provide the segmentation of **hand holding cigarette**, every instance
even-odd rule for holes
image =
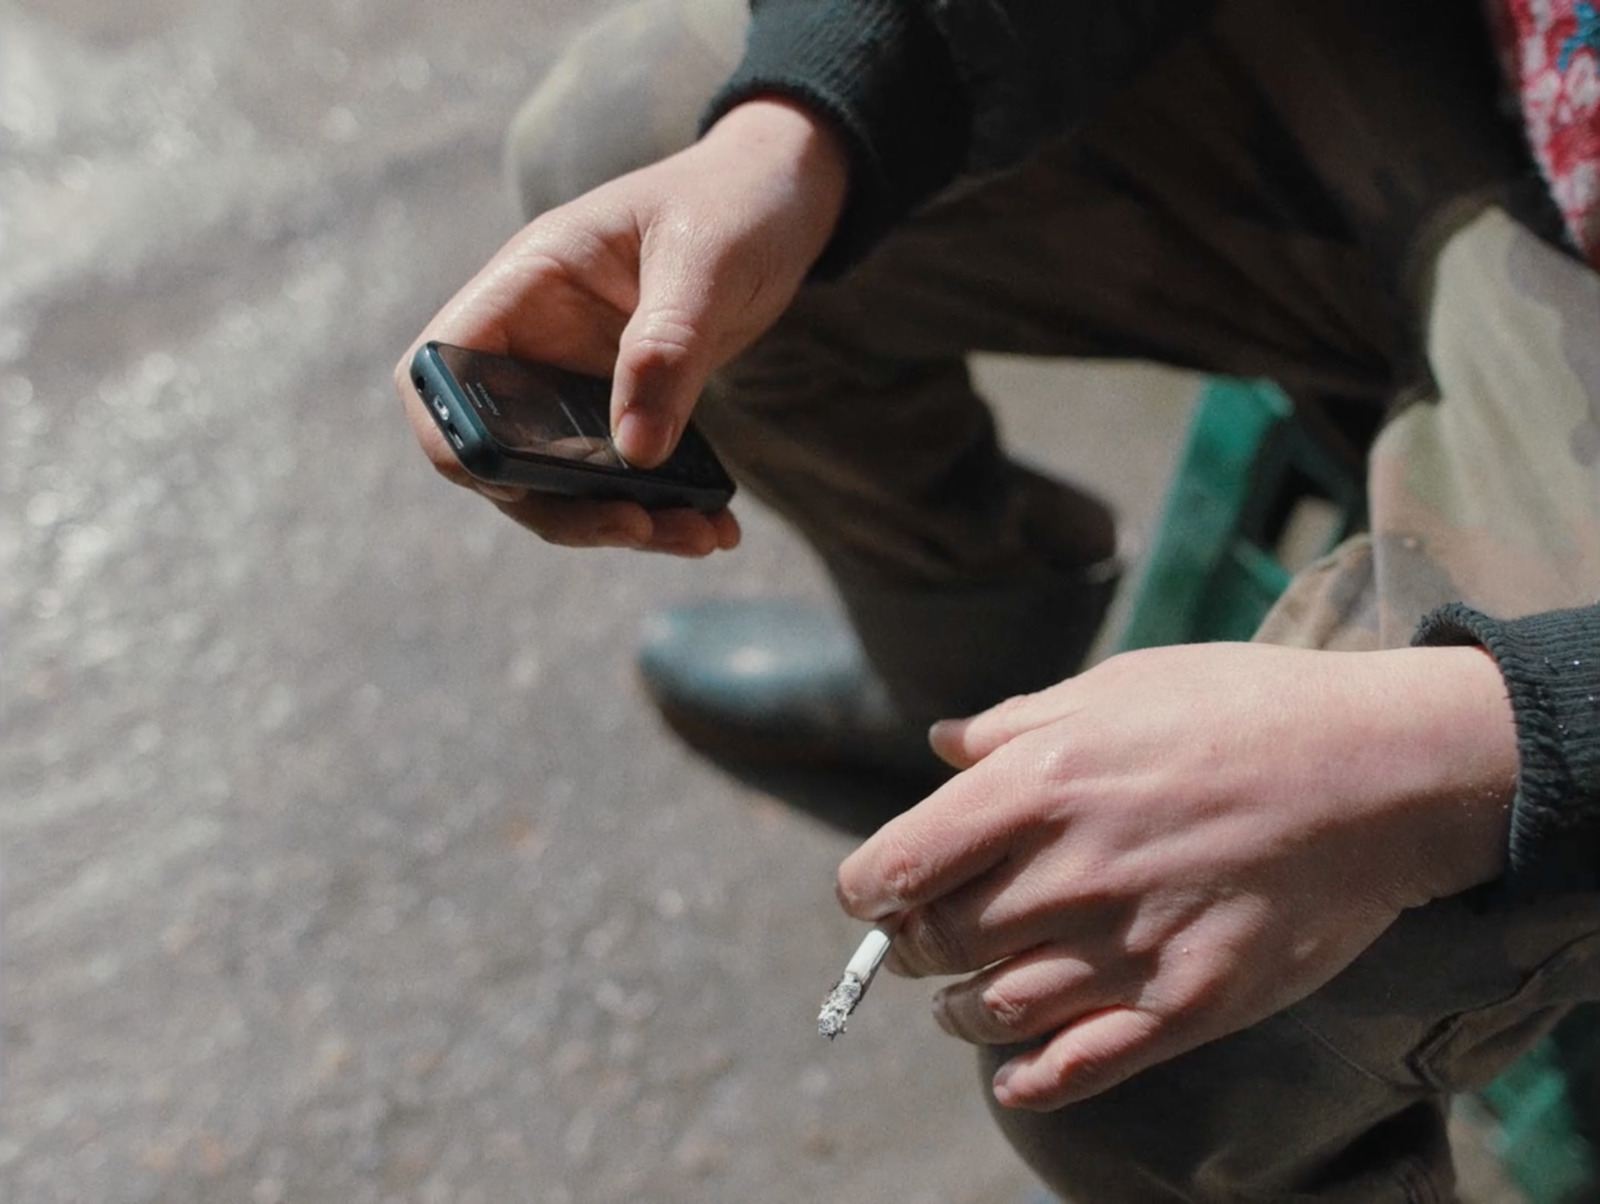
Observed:
[[[893,923],[895,970],[913,976],[960,976],[934,994],[934,1019],[945,1032],[976,1045],[1012,1049],[991,1080],[997,1104],[1046,1112],[1093,1096],[1139,1072],[1282,1011],[1330,981],[1386,931],[1403,910],[1492,879],[1504,860],[1506,817],[1515,782],[1515,752],[1505,692],[1494,664],[1477,648],[1405,648],[1351,654],[1235,642],[1152,648],[1111,658],[1055,686],[932,730],[932,748],[961,772],[850,853],[839,869],[836,891],[846,911],[865,923]]]

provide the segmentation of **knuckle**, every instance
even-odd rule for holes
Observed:
[[[1093,668],[1097,677],[1103,680],[1120,682],[1139,680],[1142,675],[1171,653],[1169,649],[1136,648],[1108,657]]]
[[[701,335],[693,315],[685,310],[666,308],[651,312],[628,351],[631,364],[636,370],[647,371],[654,369],[678,367],[695,359],[702,341]]]
[[[900,905],[906,900],[914,898],[924,876],[924,859],[914,844],[907,841],[891,827],[880,831],[878,838],[878,878],[889,899]]]
[[[1125,1077],[1119,1070],[1120,1057],[1103,1050],[1078,1049],[1069,1056],[1061,1059],[1050,1076],[1050,1088],[1041,1092],[1041,1097],[1052,1098],[1063,1089],[1069,1090],[1073,1099],[1084,1099],[1100,1094]]]
[[[1078,768],[1072,750],[1062,743],[1054,742],[1034,752],[1034,767],[1042,786],[1051,789],[1053,794],[1075,782]]]
[[[1192,1048],[1193,1043],[1181,1040],[1172,1025],[1158,1015],[1142,1009],[1128,1009],[1121,1012],[1121,1030],[1113,1039],[1101,1034],[1096,1040],[1071,1042],[1055,1062],[1052,1076],[1075,1101],[1103,1093],[1141,1070]]]
[[[677,369],[693,360],[692,346],[687,342],[656,331],[648,331],[641,334],[632,344],[627,354],[628,366],[638,375],[648,375]]]
[[[1174,993],[1167,1008],[1174,1017],[1192,1017],[1218,1012],[1240,993],[1237,987],[1222,979],[1208,975],[1196,977],[1193,981],[1182,984]]]
[[[1008,990],[1003,980],[988,984],[979,994],[979,1004],[988,1021],[988,1026],[1006,1036],[1026,1035],[1033,1009],[1031,1001]]]

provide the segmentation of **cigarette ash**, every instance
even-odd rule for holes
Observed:
[[[847,1019],[859,1003],[865,992],[866,985],[862,978],[853,972],[847,970],[825,1001],[818,1016],[818,1030],[821,1035],[831,1040],[845,1031]]]

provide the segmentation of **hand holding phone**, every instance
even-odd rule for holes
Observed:
[[[788,306],[834,229],[848,191],[849,155],[830,123],[787,100],[760,97],[737,106],[691,147],[646,168],[621,176],[525,225],[437,314],[423,336],[443,343],[490,348],[614,376],[609,412],[625,459],[638,466],[667,458],[710,376],[767,330]],[[396,370],[396,384],[412,426],[431,463],[450,480],[477,488],[510,516],[548,541],[568,546],[621,546],[696,556],[737,546],[739,526],[730,510],[647,509],[638,502],[581,498],[486,483],[470,474],[416,389],[410,353]]]

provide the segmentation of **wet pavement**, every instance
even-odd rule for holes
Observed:
[[[331,0],[255,5],[238,0],[0,0],[0,613],[4,634],[0,831],[4,902],[0,1198],[20,1204],[155,1202],[882,1201],[1009,1204],[1030,1182],[988,1124],[968,1052],[936,1033],[921,984],[882,983],[837,1045],[816,1037],[814,1012],[859,933],[832,903],[832,870],[851,842],[699,762],[665,735],[634,687],[629,648],[650,607],[711,593],[822,594],[817,570],[768,516],[744,502],[745,547],[705,563],[549,549],[429,472],[415,449],[389,385],[390,365],[427,317],[513,228],[497,165],[499,129],[585,8],[574,0]],[[1043,459],[1103,485],[1136,521],[1149,521],[1189,383],[1166,374],[1080,378],[1071,442],[1059,410],[1060,370],[986,364],[1009,430]]]

